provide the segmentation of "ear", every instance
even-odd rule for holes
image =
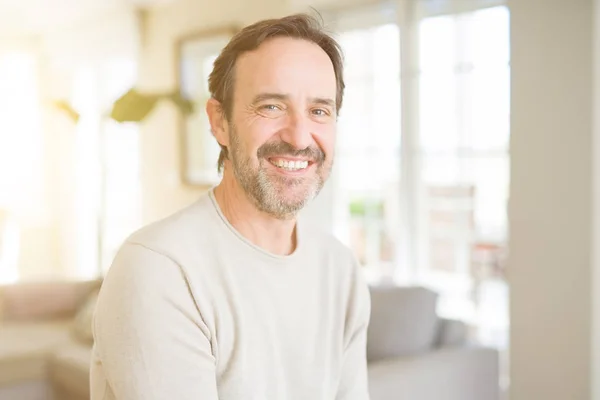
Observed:
[[[223,146],[228,147],[229,145],[229,139],[227,122],[220,102],[212,98],[207,101],[206,110],[209,120],[212,132],[218,143]]]

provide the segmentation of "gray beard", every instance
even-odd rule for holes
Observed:
[[[259,166],[255,169],[250,158],[246,157],[234,128],[231,129],[230,136],[229,156],[232,166],[234,176],[248,197],[259,210],[281,220],[293,219],[309,202],[317,196],[323,187],[331,166],[327,166],[325,162],[321,162],[317,167],[317,172],[314,177],[302,178],[296,178],[270,175],[264,163],[270,162],[265,158],[259,158]],[[292,189],[303,186],[303,192],[291,199],[281,194],[287,189]]]

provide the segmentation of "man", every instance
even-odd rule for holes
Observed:
[[[345,246],[296,217],[305,204],[317,195],[329,175],[333,160],[337,117],[343,98],[342,62],[339,47],[333,39],[323,33],[317,21],[303,14],[280,19],[266,20],[245,28],[223,49],[208,80],[212,96],[206,107],[214,136],[222,148],[219,167],[224,169],[221,183],[190,206],[133,234],[122,246],[104,282],[97,305],[93,329],[95,338],[91,374],[92,400],[232,400],[265,399],[272,400],[368,400],[366,361],[366,334],[370,311],[368,290],[355,259]]]

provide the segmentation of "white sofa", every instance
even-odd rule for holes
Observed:
[[[442,319],[436,315],[437,294],[424,288],[416,287],[373,286],[371,290],[372,311],[367,350],[369,362],[369,381],[371,400],[498,400],[500,396],[499,373],[499,355],[496,350],[479,346],[469,340],[467,326],[462,322]]]

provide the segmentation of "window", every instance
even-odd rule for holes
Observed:
[[[100,64],[79,66],[74,81],[73,106],[81,115],[77,126],[76,163],[78,173],[76,178],[77,262],[77,276],[83,278],[92,278],[107,271],[118,248],[126,237],[141,225],[141,195],[139,146],[139,131],[137,125],[129,123],[118,124],[108,117],[112,103],[135,83],[136,75],[136,63],[127,59],[114,59]]]
[[[75,270],[70,273],[75,273],[77,278],[91,278],[97,276],[99,255],[98,242],[98,216],[100,193],[100,163],[98,155],[100,122],[101,118],[97,92],[97,75],[95,70],[92,66],[86,65],[78,68],[74,76],[72,104],[74,108],[80,115],[75,131],[74,178],[74,190],[73,209],[75,225],[73,238],[75,242],[74,250],[76,262]]]
[[[45,210],[44,203],[39,201],[43,193],[43,138],[41,130],[41,117],[38,87],[38,68],[36,55],[26,52],[0,52],[0,283],[14,282],[20,278],[18,268],[22,233],[32,227],[39,227],[44,220]]]
[[[126,238],[135,230],[139,228],[142,222],[140,161],[140,142],[138,125],[134,123],[118,123],[104,116],[100,140],[104,141],[100,155],[103,172],[101,219],[100,233],[101,245],[100,266],[102,272],[106,272],[110,266],[118,249]],[[104,65],[103,73],[104,83],[101,88],[105,89],[100,93],[104,110],[109,109],[110,105],[121,95],[134,85],[136,80],[136,62],[124,59],[114,60]]]
[[[380,17],[383,21],[367,27],[342,31],[338,38],[345,55],[345,73],[346,91],[339,121],[338,146],[336,156],[335,208],[334,227],[337,236],[344,242],[352,247],[360,262],[375,275],[379,275],[383,270],[393,268],[395,257],[398,222],[400,163],[400,35],[398,25]]]
[[[504,5],[477,9],[474,3],[456,13],[449,13],[450,2],[438,2],[435,16],[427,16],[433,9],[421,9],[410,18],[400,18],[394,8],[381,6],[336,16],[331,21],[345,54],[346,93],[339,121],[337,153],[333,176],[335,190],[334,233],[353,249],[370,277],[395,279],[404,284],[429,286],[440,294],[439,313],[443,316],[463,319],[478,327],[480,340],[503,347],[508,336],[507,290],[502,267],[507,239],[506,207],[509,193],[509,92],[510,88],[509,41],[509,11]],[[405,59],[401,59],[402,45],[414,46],[415,51],[404,49]],[[409,35],[401,37],[404,22]],[[410,107],[402,107],[401,100],[411,102]]]
[[[502,264],[506,241],[507,227],[506,211],[509,183],[509,83],[510,77],[509,54],[509,13],[505,7],[496,7],[460,14],[427,18],[421,21],[419,27],[420,74],[419,79],[419,133],[416,157],[418,167],[417,224],[419,279],[442,293],[441,313],[451,317],[467,319],[479,326],[494,324],[508,324],[506,311],[499,310],[497,304],[507,304],[506,286],[502,274]],[[501,326],[489,326],[490,340],[494,340],[494,329],[505,329]],[[493,304],[493,310],[485,304]]]

